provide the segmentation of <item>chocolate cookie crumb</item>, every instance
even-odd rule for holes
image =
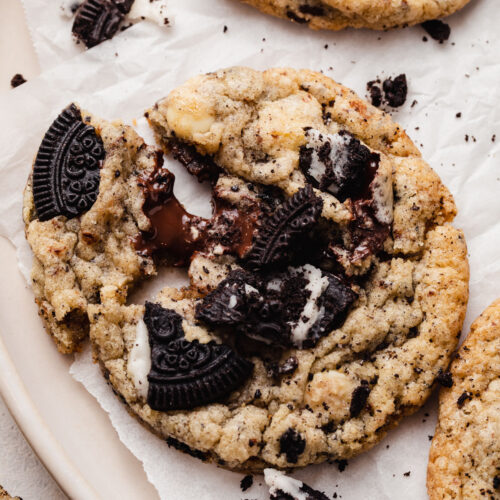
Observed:
[[[436,379],[439,384],[444,387],[449,388],[453,386],[453,381],[451,373],[449,371],[445,372],[443,372],[440,368],[438,375]]]
[[[285,454],[286,458],[289,463],[297,463],[299,455],[301,455],[305,449],[306,441],[302,437],[296,430],[292,428],[288,428],[283,434],[280,438],[279,442],[280,448],[280,454]]]
[[[411,471],[408,471],[404,473],[403,476],[408,477],[411,475]]]
[[[365,407],[371,390],[369,386],[367,381],[363,380],[360,385],[353,392],[352,397],[350,405],[350,414],[351,418],[357,417]]]
[[[400,107],[405,103],[408,89],[406,76],[405,74],[401,74],[393,79],[389,77],[383,83],[383,89],[385,96],[385,101],[392,107]]]
[[[337,460],[336,463],[337,463],[339,472],[343,472],[346,468],[348,465],[348,461],[344,459],[340,459],[342,460]]]
[[[493,485],[494,489],[500,489],[500,475],[496,475],[493,480]]]
[[[472,399],[472,395],[468,392],[466,391],[461,394],[457,401],[457,406],[460,408],[462,408],[467,400],[471,400]]]
[[[456,113],[456,118],[461,118],[462,114],[463,113],[460,112]]]
[[[10,84],[12,88],[15,88],[21,85],[27,81],[23,76],[22,74],[18,73],[11,78]]]
[[[240,483],[240,487],[243,492],[249,489],[253,484],[253,476],[251,475],[247,475],[245,476],[244,476]]]
[[[450,26],[442,21],[438,20],[431,20],[423,23],[421,25],[426,32],[435,40],[436,40],[441,44],[449,38],[451,31]]]
[[[376,107],[379,107],[382,103],[382,91],[380,87],[380,80],[372,80],[374,81],[369,81],[367,84],[367,89],[369,93],[370,97],[371,104]]]
[[[225,33],[229,30],[228,29],[227,25],[224,25],[223,29],[223,33]]]

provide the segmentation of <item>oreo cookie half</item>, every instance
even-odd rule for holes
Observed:
[[[130,10],[134,0],[85,0],[77,10],[72,29],[73,34],[89,48],[90,48],[114,36],[118,30],[125,16]]]
[[[173,310],[166,309],[155,303],[146,302],[144,320],[148,330],[151,349],[151,370],[148,376],[149,386],[147,402],[152,409],[159,411],[184,410],[220,401],[243,383],[252,374],[253,364],[237,355],[230,347],[212,342],[202,344],[195,340],[191,342],[186,340],[182,326],[182,317]]]
[[[100,173],[100,167],[105,155],[103,144],[93,127],[83,122],[80,110],[72,103],[58,116],[44,136],[36,157],[33,170],[33,198],[39,221],[45,221],[59,215],[63,215],[69,218],[73,218],[89,210],[95,202],[99,193]]]
[[[246,265],[250,268],[258,270],[273,265],[285,262],[290,256],[291,247],[298,237],[305,234],[311,230],[319,219],[324,201],[315,195],[311,186],[308,185],[298,191],[282,205],[270,216],[262,222],[262,227],[247,257]]]

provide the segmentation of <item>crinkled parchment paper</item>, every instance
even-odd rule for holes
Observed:
[[[500,292],[500,105],[500,40],[498,36],[499,0],[473,0],[469,6],[449,20],[452,28],[451,40],[444,44],[421,40],[425,34],[420,27],[384,33],[348,30],[340,33],[314,33],[303,27],[268,17],[234,0],[170,0],[174,25],[167,29],[141,22],[112,40],[46,71],[40,77],[0,97],[0,213],[0,234],[10,239],[18,249],[21,269],[26,273],[32,259],[24,239],[21,218],[22,192],[32,161],[45,130],[63,107],[73,100],[104,118],[138,119],[138,128],[151,142],[151,135],[142,119],[143,110],[192,75],[236,64],[248,65],[260,69],[275,66],[306,67],[322,71],[364,95],[366,82],[376,77],[406,73],[409,83],[409,101],[393,115],[420,147],[424,157],[441,176],[455,196],[459,211],[455,224],[464,229],[468,243],[471,268],[471,298],[464,332],[473,320]],[[171,449],[130,417],[101,376],[87,351],[77,357],[70,373],[86,387],[107,411],[122,441],[143,463],[150,481],[156,486],[162,498],[190,498],[205,499],[268,498],[260,477],[245,494],[238,488],[242,476],[203,463]],[[294,474],[330,495],[336,492],[344,499],[426,498],[425,479],[429,442],[436,420],[436,395],[421,411],[406,420],[377,447],[353,460],[341,474],[335,465],[313,466]],[[65,44],[73,42],[59,31],[64,28],[50,16],[52,2],[24,0],[42,66],[67,58],[74,51]],[[209,193],[170,159],[166,164],[177,173],[176,192],[188,208],[202,215],[209,210]],[[184,282],[185,276],[180,270],[167,270],[135,300],[140,300],[166,283],[175,285]]]

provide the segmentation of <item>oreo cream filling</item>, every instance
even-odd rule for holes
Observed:
[[[305,288],[309,293],[308,297],[301,313],[297,321],[288,323],[291,328],[291,340],[294,345],[301,346],[303,342],[307,337],[308,333],[312,327],[324,314],[324,306],[319,307],[318,301],[329,285],[328,277],[324,276],[321,270],[309,264],[296,268],[289,268],[289,272],[291,276],[296,276],[302,274],[307,281]]]
[[[264,479],[269,488],[270,497],[273,498],[285,494],[290,496],[295,500],[308,500],[308,496],[307,493],[301,490],[303,484],[301,481],[288,476],[283,472],[270,468],[266,468],[264,471]]]
[[[149,385],[147,377],[151,369],[151,352],[148,335],[147,327],[142,318],[137,322],[136,332],[136,336],[133,347],[130,352],[127,364],[127,369],[130,376],[139,395],[146,401]]]

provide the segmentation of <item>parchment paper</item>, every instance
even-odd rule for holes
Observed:
[[[339,33],[314,33],[302,27],[268,17],[233,0],[170,0],[175,25],[167,30],[148,23],[139,23],[116,38],[46,71],[37,79],[0,96],[0,232],[17,246],[21,269],[26,275],[32,259],[24,239],[21,218],[22,191],[35,153],[45,131],[58,113],[72,100],[106,118],[121,118],[128,122],[141,117],[144,109],[192,75],[236,64],[248,65],[260,69],[273,66],[306,67],[322,71],[364,95],[366,82],[376,77],[406,73],[409,83],[408,103],[393,115],[422,149],[423,155],[455,195],[459,211],[455,224],[466,232],[471,266],[470,301],[464,332],[479,313],[500,294],[500,198],[499,193],[500,103],[500,39],[497,34],[500,5],[497,0],[472,0],[471,5],[449,20],[453,31],[448,43],[440,45],[431,40],[423,42],[424,31],[418,27],[385,33],[349,30]],[[340,474],[335,464],[310,467],[294,475],[331,495],[335,492],[344,499],[426,499],[425,480],[429,442],[436,420],[436,395],[421,411],[406,420],[373,450],[350,461],[346,470]],[[87,351],[77,357],[70,373],[85,385],[108,413],[121,439],[143,463],[148,477],[164,499],[268,498],[260,477],[256,479],[254,487],[243,494],[238,486],[242,476],[200,462],[168,448],[165,443],[150,434],[130,417],[105,383]],[[24,0],[37,49],[44,67],[70,55],[58,27],[48,14],[50,2]],[[203,215],[209,208],[207,191],[172,161],[166,163],[177,173],[176,192],[188,208]],[[165,270],[152,286],[156,290],[166,283],[176,285],[186,278],[181,271]],[[142,120],[137,121],[141,132],[148,132]]]

